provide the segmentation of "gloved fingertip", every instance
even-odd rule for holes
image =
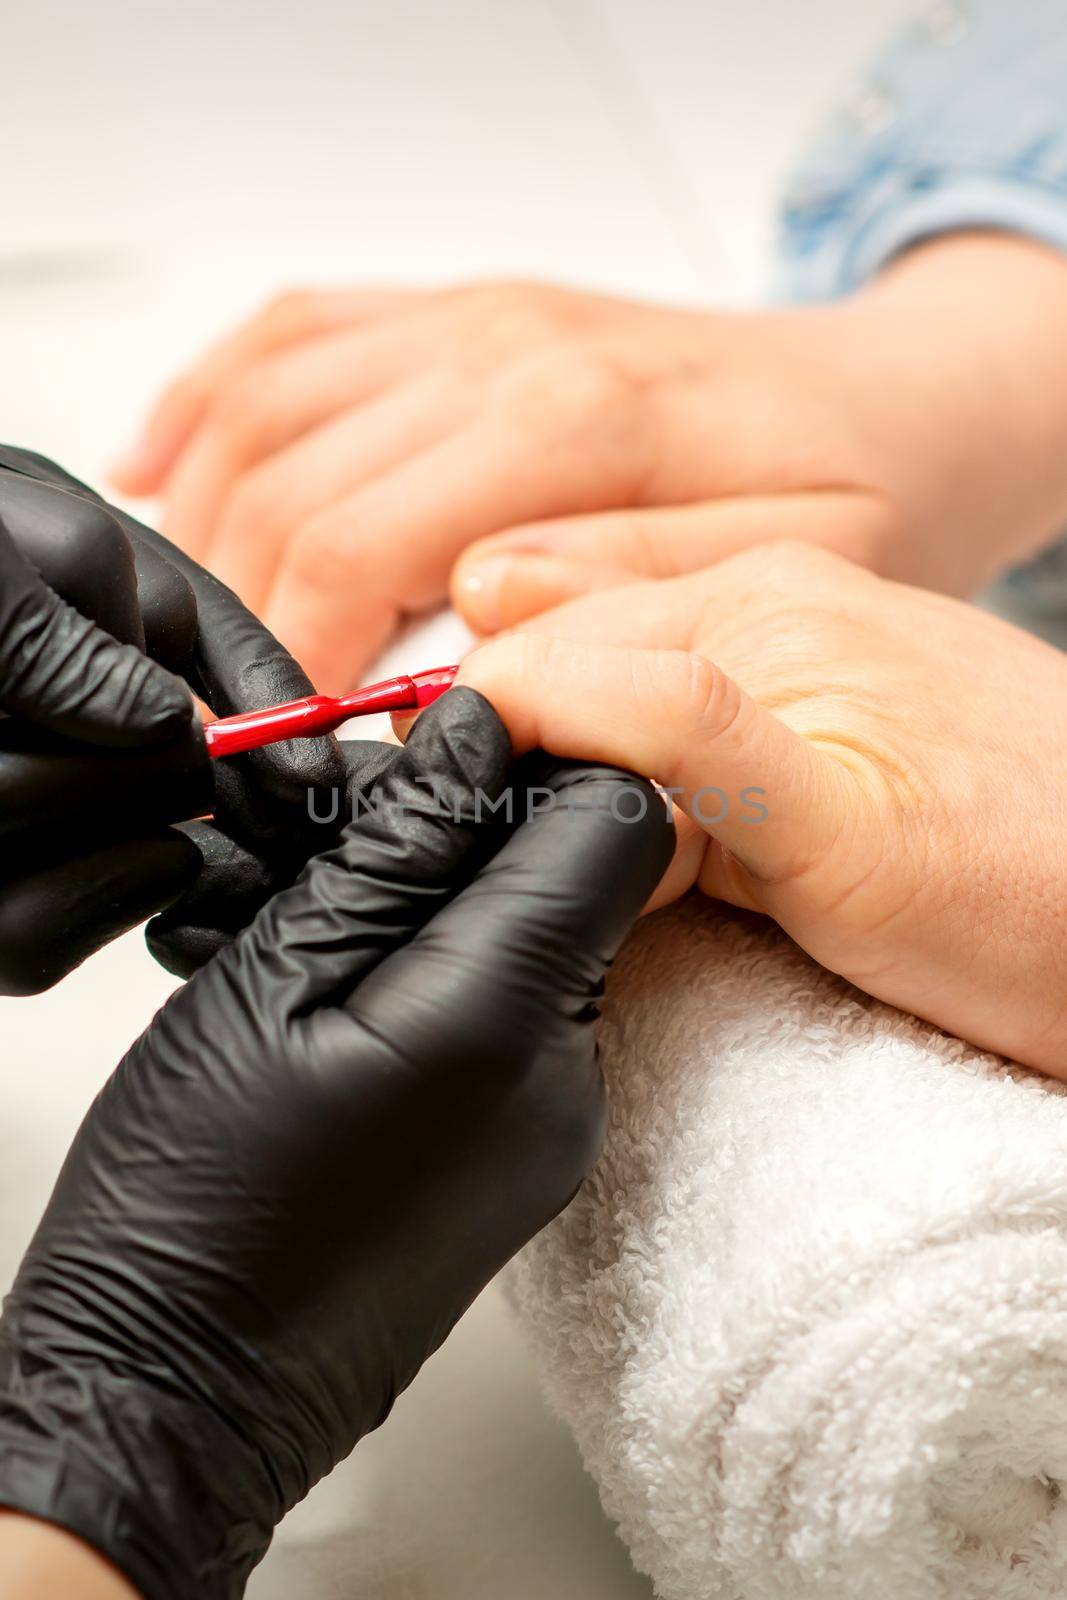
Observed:
[[[57,860],[7,885],[0,903],[0,994],[24,998],[50,989],[93,953],[130,928],[180,898],[193,882],[201,860],[194,844],[173,829],[149,838],[123,840],[66,860]]]
[[[278,875],[270,862],[212,823],[195,822],[183,824],[179,830],[197,852],[199,869],[186,892],[152,919],[144,932],[149,952],[166,971],[187,980],[235,938],[276,890],[292,880],[295,865]]]
[[[418,716],[407,735],[404,749],[411,759],[425,763],[431,770],[444,753],[466,774],[505,772],[512,758],[511,740],[505,725],[488,699],[478,691],[465,686],[458,686],[448,691]]]
[[[200,925],[164,912],[153,918],[145,928],[145,940],[147,949],[156,962],[168,973],[183,980],[188,980],[233,940],[235,934],[226,930]]]
[[[190,691],[178,680],[173,680],[173,684],[160,685],[159,689],[146,697],[138,711],[137,720],[146,739],[159,744],[169,743],[187,734],[196,714],[196,704]]]
[[[142,658],[140,669],[131,672],[127,691],[114,696],[113,710],[96,730],[97,742],[128,748],[143,745],[153,747],[165,745],[187,737],[198,719],[195,699],[187,686],[167,671]]]
[[[671,866],[677,841],[672,808],[663,793],[645,778],[618,768],[577,761],[564,761],[536,750],[519,762],[516,772],[527,787],[532,849],[538,828],[555,839],[557,859],[570,856],[572,888],[588,880],[591,907],[596,900],[595,883],[610,883],[619,927],[635,919]]]

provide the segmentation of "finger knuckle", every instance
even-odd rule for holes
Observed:
[[[531,635],[517,633],[503,635],[480,648],[471,658],[471,667],[487,682],[495,678],[508,679],[519,676],[529,669],[534,642]]]
[[[685,569],[674,556],[674,548],[670,540],[663,538],[646,517],[635,511],[621,513],[614,526],[617,530],[617,547],[627,553],[636,571],[654,579],[671,579],[685,575]]]
[[[705,742],[726,732],[736,720],[742,704],[741,692],[720,667],[706,657],[694,651],[683,651],[663,659],[661,669],[669,681],[660,690],[677,709],[683,737],[696,742]]]
[[[748,554],[763,556],[759,565],[764,579],[783,587],[794,588],[841,567],[844,559],[820,546],[799,540],[782,539],[756,548]]]
[[[474,651],[465,665],[465,678],[470,684],[492,700],[496,694],[508,691],[513,685],[530,682],[545,682],[558,663],[560,641],[536,633],[517,632],[501,635]]]
[[[496,363],[560,337],[565,323],[560,294],[541,284],[505,281],[479,285],[470,292],[466,307],[468,321],[473,324],[477,334],[479,352]]]
[[[304,575],[310,571],[322,569],[323,565],[341,557],[331,524],[322,520],[313,520],[300,528],[294,536],[290,557],[291,562],[297,571]]]
[[[515,670],[530,682],[549,682],[569,679],[575,669],[576,646],[571,640],[539,632],[521,632],[512,637]]]
[[[88,565],[101,572],[109,572],[116,575],[131,568],[133,559],[130,543],[121,525],[105,506],[72,496],[69,505],[65,508],[64,535],[65,552],[71,568],[75,570]]]
[[[554,346],[518,366],[507,378],[502,390],[502,399],[508,409],[519,413],[524,421],[541,422],[550,417],[571,426],[591,420],[598,421],[615,414],[633,395],[633,387],[624,369],[604,351],[592,347],[563,344]]]
[[[270,434],[272,411],[270,392],[264,386],[259,371],[249,371],[229,380],[220,392],[212,409],[212,422],[229,446],[240,454],[246,454],[254,450]]]
[[[367,577],[360,549],[359,524],[358,515],[346,515],[343,529],[335,517],[318,517],[310,520],[297,529],[292,538],[286,556],[286,564],[289,571],[305,584],[318,589],[334,591],[352,582],[366,583]]]
[[[244,536],[269,526],[273,527],[284,521],[282,502],[272,473],[265,469],[256,469],[243,474],[237,481],[226,500],[220,520],[220,532]]]

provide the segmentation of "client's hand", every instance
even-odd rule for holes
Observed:
[[[235,760],[209,765],[189,689],[176,673],[220,714],[299,696],[311,687],[298,666],[224,586],[175,548],[104,502],[53,464],[26,451],[0,446],[0,707],[10,715],[0,723],[0,992],[28,994],[49,986],[103,943],[165,905],[171,908],[152,924],[152,946],[170,968],[187,974],[244,925],[278,884],[290,882],[309,855],[331,839],[310,821],[308,792],[371,782],[391,756],[378,745],[347,745],[347,763],[332,739],[278,746]],[[179,832],[165,824],[213,811],[215,824],[196,823]],[[345,814],[330,798],[315,807],[316,815]]]
[[[483,698],[464,688],[437,703],[381,784],[375,807],[170,1002],[123,1062],[87,1115],[6,1304],[0,1328],[0,1504],[65,1527],[104,1552],[149,1600],[235,1600],[285,1512],[375,1427],[491,1276],[569,1201],[597,1154],[605,1114],[594,1044],[597,999],[607,965],[671,856],[666,811],[646,784],[616,772],[538,760],[519,779],[502,725]],[[514,828],[505,823],[508,786],[516,819],[526,816],[529,783],[537,813]]]
[[[557,754],[620,763],[672,787],[687,818],[661,899],[697,882],[708,894],[770,915],[821,963],[878,996],[976,1042],[1057,1075],[1067,1076],[1067,656],[962,602],[893,584],[814,547],[786,545],[742,553],[701,574],[585,597],[473,652],[459,674],[497,706],[518,750],[540,745]]]
[[[457,575],[455,597],[477,632],[490,632],[587,588],[690,570],[757,542],[809,539],[893,577],[963,594],[1054,535],[1067,516],[1067,454],[1061,446],[1067,386],[1067,266],[1059,255],[1023,240],[953,236],[912,253],[863,294],[831,307],[739,315],[653,308],[540,285],[489,285],[418,294],[310,294],[283,299],[217,348],[166,393],[119,484],[137,493],[165,489],[165,531],[234,587],[297,656],[321,689],[347,688],[403,615],[443,599],[454,560],[475,539],[508,533],[470,553]]]

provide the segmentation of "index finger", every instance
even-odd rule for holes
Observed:
[[[392,314],[428,300],[431,291],[366,289],[283,293],[241,326],[215,343],[202,357],[167,385],[153,406],[134,445],[109,471],[110,480],[121,492],[137,496],[156,494],[205,414],[215,391],[246,365],[279,350],[352,323]]]

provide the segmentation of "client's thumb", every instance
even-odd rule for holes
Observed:
[[[554,754],[612,764],[635,771],[669,791],[679,807],[734,857],[753,879],[771,884],[792,878],[828,850],[839,833],[845,800],[842,774],[833,761],[756,702],[712,662],[695,653],[579,643],[532,633],[504,636],[475,651],[462,666],[458,681],[480,691],[497,710],[518,753],[539,746]]]

